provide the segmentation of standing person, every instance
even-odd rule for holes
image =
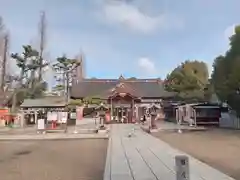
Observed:
[[[146,115],[144,113],[142,120],[141,118],[142,124],[144,124],[146,120]]]
[[[147,119],[146,120],[146,115],[144,113],[143,122],[145,123]]]

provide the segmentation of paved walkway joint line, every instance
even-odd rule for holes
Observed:
[[[166,143],[142,131],[137,125],[121,124],[113,124],[111,128],[105,171],[104,176],[104,180],[176,180],[175,163],[175,155],[186,155],[189,157],[190,173],[190,180],[234,180],[234,179],[207,165],[190,156],[171,147]],[[132,131],[133,127],[137,128],[136,129],[133,134],[129,135]]]

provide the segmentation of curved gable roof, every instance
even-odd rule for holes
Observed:
[[[132,95],[144,98],[162,98],[173,97],[174,93],[169,92],[165,91],[164,87],[162,82],[159,81],[159,79],[146,79],[142,80],[142,79],[120,81],[118,80],[114,80],[100,79],[94,80],[90,79],[92,80],[86,80],[82,81],[77,84],[72,86],[71,91],[71,97],[74,98],[81,98],[95,96],[105,96],[115,89],[116,91],[120,92],[122,91],[126,93],[132,94]],[[124,88],[117,87],[121,82],[124,86]]]

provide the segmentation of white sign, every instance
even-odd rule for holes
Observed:
[[[63,123],[67,123],[67,121],[68,113],[66,112],[61,112],[61,122]]]
[[[160,99],[141,99],[141,102],[144,103],[144,102],[147,103],[145,102],[150,103],[148,102],[152,103],[155,102],[159,102],[159,103],[163,101]]]
[[[40,130],[44,130],[45,128],[45,120],[43,119],[38,119],[37,125],[37,129]]]
[[[74,112],[75,113],[70,113],[70,119],[76,119],[76,113]]]
[[[47,115],[47,120],[50,121],[57,121],[58,117],[58,116],[57,112],[48,112]]]

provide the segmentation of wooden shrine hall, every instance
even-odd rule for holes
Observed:
[[[133,78],[129,79],[125,79],[122,75],[117,79],[85,79],[72,86],[70,95],[72,99],[83,99],[87,97],[97,98],[102,100],[109,105],[111,120],[122,121],[126,123],[134,122],[141,117],[148,106],[154,103],[159,105],[161,101],[171,99],[175,94],[164,90],[163,82],[159,79],[137,79]]]

